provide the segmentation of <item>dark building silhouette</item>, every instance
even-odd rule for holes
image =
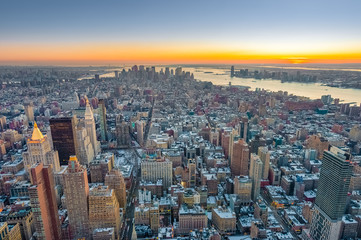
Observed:
[[[69,117],[53,118],[49,120],[50,122],[51,133],[53,142],[54,149],[58,151],[59,157],[60,165],[67,165],[69,157],[73,155],[77,155],[76,148],[77,150],[76,129],[77,120],[76,116],[72,116],[74,117]]]

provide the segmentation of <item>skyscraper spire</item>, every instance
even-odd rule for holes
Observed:
[[[93,113],[91,107],[89,103],[89,101],[90,100],[86,99],[86,105],[85,116],[84,114],[86,120],[87,119],[93,119]]]
[[[31,140],[40,140],[44,138],[43,134],[42,134],[37,125],[35,121],[34,122],[34,127],[32,135]]]

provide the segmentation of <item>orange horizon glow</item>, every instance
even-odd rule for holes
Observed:
[[[102,44],[16,44],[4,46],[0,46],[0,64],[16,64],[20,63],[33,64],[93,64],[100,63],[104,64],[113,63],[137,63],[170,64],[174,63],[193,64],[259,64],[263,63],[282,64],[334,64],[361,63],[361,49],[342,49],[345,51],[324,51],[316,52],[306,51],[302,55],[299,50],[279,53],[275,52],[258,50],[241,50],[237,51],[221,47],[209,45],[203,45],[199,43],[185,46],[185,45],[175,43],[159,44],[109,44],[105,43]]]

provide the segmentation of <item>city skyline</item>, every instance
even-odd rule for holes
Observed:
[[[271,63],[276,64],[311,63],[337,64],[344,63],[361,63],[361,33],[358,27],[361,18],[358,13],[361,7],[358,1],[349,1],[345,4],[338,1],[297,2],[283,1],[268,1],[248,2],[230,1],[226,3],[220,3],[216,1],[183,2],[183,4],[166,1],[110,2],[106,4],[97,1],[71,2],[64,1],[50,4],[44,1],[36,2],[6,2],[0,11],[0,16],[2,37],[0,41],[0,65],[55,65],[135,63],[164,64],[180,63],[189,64],[247,64]]]

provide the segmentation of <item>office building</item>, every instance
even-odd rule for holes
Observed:
[[[100,151],[100,143],[97,139],[95,123],[93,112],[88,100],[86,102],[86,108],[84,117],[85,127],[85,128],[92,144],[94,152],[94,155],[97,155]]]
[[[25,114],[29,122],[33,122],[34,120],[34,114],[33,103],[31,102],[29,103],[24,104],[24,108]]]
[[[27,143],[28,151],[23,153],[24,165],[27,170],[33,165],[38,163],[42,163],[45,165],[51,165],[55,172],[58,172],[60,169],[59,161],[58,152],[53,150],[47,135],[44,136],[41,132],[36,123],[34,123],[34,127],[33,132],[31,138],[27,139]]]
[[[168,188],[172,183],[173,177],[172,172],[173,174],[172,163],[172,162],[167,159],[163,158],[157,158],[155,159],[144,159],[141,164],[141,176],[142,180],[146,181],[150,181],[154,183],[157,182],[158,179],[162,179],[164,187]]]
[[[252,184],[252,180],[247,176],[236,176],[234,179],[234,194],[236,194],[238,195],[240,199],[240,203],[243,205],[247,205],[251,203]]]
[[[119,205],[120,208],[123,208],[123,212],[125,210],[126,206],[126,186],[121,172],[117,169],[112,169],[105,177],[105,185],[114,190],[116,198],[117,198]]]
[[[262,173],[262,179],[268,179],[269,174],[270,162],[270,154],[267,147],[259,147],[258,150],[258,155],[261,160],[263,164]]]
[[[116,239],[119,239],[120,228],[121,226],[121,221],[118,201],[117,201],[114,190],[111,189],[107,186],[102,186],[101,185],[90,188],[89,197],[89,217],[90,227],[92,232],[98,228],[114,228]]]
[[[225,234],[229,233],[231,234],[235,232],[236,230],[236,217],[235,213],[228,208],[221,207],[219,206],[218,208],[214,208],[212,211],[212,220],[215,226],[221,234]]]
[[[89,227],[88,204],[89,190],[87,173],[86,168],[82,167],[77,160],[76,156],[71,156],[69,160],[67,169],[64,174],[64,191],[66,206],[68,214],[69,223],[70,229],[70,236],[77,239],[82,238],[89,238]]]
[[[315,203],[315,209],[310,230],[311,235],[313,239],[338,239],[341,231],[342,221],[342,216],[345,214],[346,200],[352,172],[352,167],[350,163],[350,155],[336,147],[331,147],[328,151],[324,151],[322,165]]]
[[[117,143],[118,147],[129,147],[131,144],[130,129],[130,125],[129,123],[124,121],[122,115],[118,115],[116,118],[116,135]]]
[[[53,172],[51,165],[46,166],[42,163],[40,163],[31,167],[30,172],[32,185],[29,189],[30,201],[32,207],[32,211],[35,219],[36,239],[43,240],[61,240],[61,232],[59,219],[58,212],[58,208],[55,190],[55,186]]]
[[[179,233],[183,234],[187,234],[192,230],[197,230],[205,228],[207,228],[208,223],[208,219],[205,210],[201,208],[203,207],[197,206],[192,207],[194,208],[190,208],[186,205],[182,205],[179,211],[179,230],[178,228]]]
[[[251,154],[250,173],[250,177],[252,180],[252,200],[255,201],[258,197],[260,193],[260,190],[262,177],[263,163],[258,155],[254,154]]]
[[[249,151],[248,144],[242,139],[237,140],[239,141],[234,142],[231,160],[231,170],[232,176],[247,175],[248,175],[249,155]]]
[[[79,154],[77,152],[78,147],[76,135],[76,130],[77,120],[76,115],[71,117],[52,118],[49,120],[54,149],[58,151],[59,157],[60,165],[67,165],[69,160],[70,156],[74,155],[78,156]]]
[[[78,144],[78,150],[75,152],[78,152],[78,159],[80,163],[80,164],[88,166],[90,162],[94,159],[94,151],[93,146],[90,140],[90,138],[87,134],[87,132],[85,128],[81,122],[77,125],[76,132],[76,136]]]
[[[104,141],[108,141],[107,125],[106,114],[106,110],[105,101],[104,99],[100,99],[98,105],[98,112],[100,120],[100,126],[101,140]]]
[[[187,164],[188,170],[188,176],[189,174],[188,183],[188,187],[191,188],[192,188],[196,187],[196,164],[194,159],[189,159],[188,162],[188,166]]]

